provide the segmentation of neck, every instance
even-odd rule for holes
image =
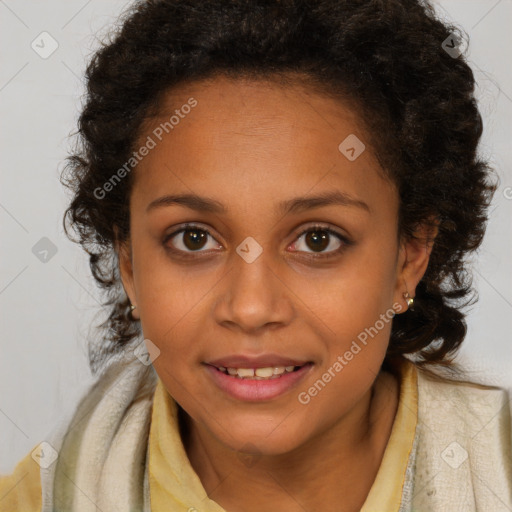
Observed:
[[[184,411],[180,411],[180,427],[185,448],[192,466],[198,475],[209,497],[227,510],[243,508],[248,512],[274,509],[280,507],[290,512],[312,510],[351,512],[360,510],[376,477],[391,430],[398,403],[399,386],[396,377],[386,372],[381,372],[371,388],[355,407],[329,428],[288,453],[276,455],[243,456],[219,442],[204,426],[196,424]]]

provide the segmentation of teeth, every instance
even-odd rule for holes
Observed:
[[[273,368],[269,367],[265,367],[267,368],[259,368],[255,370],[255,375],[259,377],[263,377],[267,378],[272,376],[274,373],[274,372]]]
[[[240,378],[251,378],[255,380],[261,380],[268,379],[277,378],[286,372],[288,373],[293,372],[295,366],[278,366],[274,367],[256,368],[257,369],[249,368],[231,368],[219,367],[219,370],[232,376],[237,376]]]
[[[244,368],[240,368],[236,371],[238,372],[238,376],[243,377],[253,377],[255,373],[254,369],[250,368],[248,369]]]

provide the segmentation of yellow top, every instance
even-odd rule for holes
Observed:
[[[389,439],[375,480],[360,512],[398,512],[402,495],[402,491],[406,478],[406,469],[414,440],[418,415],[418,386],[417,369],[414,363],[404,359],[399,368],[400,376],[400,391],[398,408]]]
[[[40,466],[32,458],[31,454],[37,447],[39,443],[17,464],[12,474],[0,476],[0,510],[3,512],[31,512],[40,511],[42,506],[42,495],[40,477]]]
[[[180,510],[200,510],[206,512],[226,512],[223,508],[208,497],[198,476],[190,464],[179,434],[176,403],[169,395],[160,379],[158,379],[155,396],[150,435],[149,462],[149,481],[151,508],[156,512],[173,510],[173,505]],[[406,469],[414,438],[417,420],[417,370],[413,363],[404,360],[398,369],[400,373],[400,392],[399,403],[391,434],[377,475],[367,498],[360,512],[395,512],[399,510]]]
[[[176,403],[168,393],[159,378],[155,393],[149,439],[149,482],[151,509],[156,512],[175,510],[200,510],[206,512],[225,512],[223,508],[214,501],[209,499],[199,478],[193,469],[186,454],[179,432]],[[398,409],[387,446],[378,472],[361,512],[397,512],[399,509],[409,455],[413,444],[417,420],[418,397],[417,384],[417,370],[413,363],[406,361],[399,366],[400,378],[400,393]],[[11,475],[0,477],[0,511],[5,512],[31,512],[40,511],[42,503],[39,465],[34,461],[30,453],[20,461]]]

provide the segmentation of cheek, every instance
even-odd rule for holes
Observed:
[[[338,382],[350,377],[355,383],[362,375],[369,376],[377,374],[386,352],[389,341],[394,313],[393,306],[393,298],[395,283],[395,248],[391,245],[385,249],[385,241],[377,238],[370,240],[348,259],[340,271],[329,285],[328,291],[318,303],[317,314],[329,328],[328,346],[329,358],[324,364],[327,369],[341,356],[343,360],[343,378],[339,378]]]
[[[324,296],[318,298],[317,303],[319,310],[324,312],[325,316],[335,322],[355,325],[359,324],[364,328],[369,322],[373,323],[379,316],[391,307],[395,285],[395,249],[392,245],[385,247],[386,241],[381,241],[377,238],[373,239],[367,238],[359,247],[346,256],[337,270],[333,272],[324,289]]]
[[[145,245],[139,244],[139,251],[134,258],[134,275],[143,331],[145,336],[166,344],[173,340],[187,339],[187,336],[177,336],[177,330],[184,331],[186,323],[194,322],[194,318],[199,319],[199,310],[204,303],[206,294],[213,289],[222,274],[221,269],[217,268],[197,267],[193,270],[185,265],[179,265],[172,261],[163,249],[157,249],[146,243]]]

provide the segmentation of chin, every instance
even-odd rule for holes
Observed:
[[[276,456],[291,452],[307,441],[307,433],[304,429],[304,421],[297,423],[297,419],[289,417],[268,418],[266,422],[262,422],[261,418],[256,418],[252,414],[250,418],[242,418],[238,417],[236,421],[226,422],[229,426],[224,429],[216,423],[213,433],[221,442],[233,450],[255,456]]]

